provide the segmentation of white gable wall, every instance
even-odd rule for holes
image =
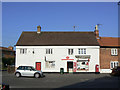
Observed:
[[[75,58],[75,55],[81,55],[79,54],[78,53],[78,48],[86,48],[86,54],[84,55],[88,55],[92,56],[90,58],[89,67],[89,71],[86,72],[95,72],[95,66],[96,64],[100,65],[99,60],[99,46],[16,46],[16,67],[23,65],[31,66],[35,67],[35,62],[41,62],[41,70],[44,72],[60,72],[60,68],[64,68],[64,71],[67,72],[67,61],[71,61],[76,62],[77,58]],[[50,68],[50,69],[45,67],[45,56],[48,61],[55,61],[55,68]],[[25,54],[20,54],[20,48],[25,48],[27,49],[27,53]],[[46,49],[48,48],[53,49],[53,54],[46,54]],[[71,49],[69,48],[74,49],[73,55],[69,55],[68,54],[68,49]],[[69,58],[71,59],[75,59],[73,60],[60,60],[62,59],[66,59],[67,56],[71,57]],[[33,51],[34,49],[34,54],[32,53]],[[84,72],[82,71],[77,71],[80,72]]]

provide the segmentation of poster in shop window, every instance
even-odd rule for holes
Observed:
[[[77,70],[88,70],[89,66],[89,65],[88,61],[78,61],[77,64]]]
[[[75,62],[73,62],[73,72],[76,72],[77,67],[77,63]]]
[[[86,68],[85,66],[86,70],[88,70],[88,66],[89,64],[90,63],[86,62]]]

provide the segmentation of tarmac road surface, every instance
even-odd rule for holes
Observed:
[[[44,78],[40,78],[26,77],[22,77],[18,78],[13,74],[9,74],[5,71],[3,72],[2,73],[2,83],[9,84],[9,87],[12,88],[120,88],[120,77],[117,77],[111,76],[108,74],[62,74],[64,75],[58,74],[45,74],[45,77]]]

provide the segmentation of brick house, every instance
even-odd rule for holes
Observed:
[[[120,38],[116,37],[99,37],[99,33],[98,32],[97,39],[100,45],[100,69],[101,71],[99,72],[104,73],[110,73],[115,66],[119,66],[120,64],[120,52],[119,54],[120,50],[120,46],[119,42],[118,42]]]
[[[0,49],[2,52],[2,58],[15,58],[15,51],[14,51],[12,46],[7,47],[9,48],[5,47],[0,47]]]

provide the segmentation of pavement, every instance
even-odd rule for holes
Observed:
[[[7,84],[8,84],[10,88],[119,88],[120,90],[120,77],[111,76],[110,74],[91,74],[93,73],[87,74],[62,74],[64,75],[58,74],[54,74],[56,73],[50,74],[45,74],[45,77],[44,78],[40,78],[26,77],[22,77],[18,78],[13,74],[9,74],[5,71],[3,72],[2,73],[2,83]]]

